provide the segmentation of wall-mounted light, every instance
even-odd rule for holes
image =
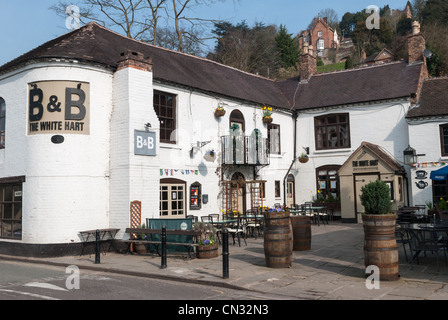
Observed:
[[[194,158],[193,157],[201,148],[210,143],[212,142],[210,141],[205,141],[203,142],[197,141],[196,144],[192,144],[192,149],[190,151],[190,157]]]
[[[407,165],[412,165],[416,163],[417,163],[417,157],[416,150],[409,146],[403,151],[404,159],[404,163]]]
[[[307,155],[311,154],[310,153],[310,148],[308,147],[303,147],[303,148]]]
[[[148,130],[152,127],[151,123],[145,123],[144,126],[146,131],[150,131]]]

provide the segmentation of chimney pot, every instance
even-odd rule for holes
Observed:
[[[419,34],[420,32],[420,23],[416,21],[415,20],[412,24],[412,34],[415,35]]]

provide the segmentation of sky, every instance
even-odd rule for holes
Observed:
[[[266,25],[284,25],[289,33],[296,34],[305,29],[321,9],[331,8],[336,11],[340,20],[346,12],[356,12],[364,9],[371,5],[382,7],[387,4],[393,9],[403,9],[408,0],[343,0],[339,1],[329,0],[222,0],[210,6],[204,6],[195,10],[195,15],[202,18],[213,19],[222,19],[235,24],[245,20],[250,27],[256,22],[262,22]],[[65,18],[59,16],[49,8],[59,0],[0,0],[0,66],[50,40],[70,31],[66,27]],[[76,5],[81,1],[71,0],[71,4]]]

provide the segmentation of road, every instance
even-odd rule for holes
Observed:
[[[22,262],[0,261],[0,300],[154,300],[179,300],[199,301],[216,300],[266,300],[281,299],[276,295],[268,295],[263,293],[206,286],[196,284],[153,279],[116,274],[84,270],[80,270],[75,267],[66,268],[36,264],[30,264]]]

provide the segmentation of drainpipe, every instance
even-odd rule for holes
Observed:
[[[287,197],[286,186],[286,181],[289,175],[291,170],[297,159],[297,123],[298,113],[295,109],[293,112],[294,126],[294,149],[293,160],[285,176],[283,181],[284,201],[284,208],[286,208],[286,201]],[[295,203],[295,198],[294,201]]]

